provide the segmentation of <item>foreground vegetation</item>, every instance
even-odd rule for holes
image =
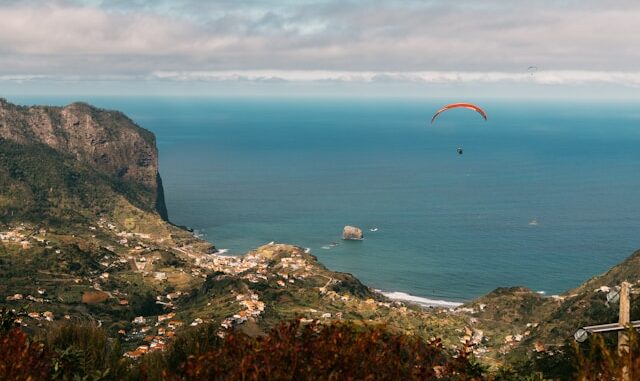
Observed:
[[[27,334],[18,326],[19,314],[3,309],[0,313],[0,379],[5,380],[183,380],[425,380],[432,379],[455,380],[621,380],[623,369],[635,380],[640,376],[640,341],[635,331],[630,330],[630,350],[621,354],[601,336],[595,336],[582,347],[573,344],[517,364],[508,364],[495,371],[489,371],[475,361],[468,346],[456,351],[447,350],[439,339],[426,341],[414,336],[392,333],[384,327],[350,323],[321,324],[316,322],[302,324],[297,320],[279,325],[263,336],[253,337],[232,329],[221,337],[214,326],[208,325],[182,330],[166,351],[150,353],[139,361],[126,359],[118,341],[108,337],[104,330],[89,322],[54,323],[41,333]]]
[[[136,362],[123,358],[118,342],[108,338],[104,331],[90,323],[54,323],[43,334],[29,336],[12,322],[18,317],[14,313],[4,310],[3,315],[2,332],[0,340],[0,380],[111,380],[131,379],[172,380],[295,380],[314,379],[331,380],[354,379],[360,380],[389,379],[425,379],[442,378],[452,380],[483,380],[483,369],[470,358],[466,349],[455,353],[445,349],[438,339],[427,342],[415,337],[391,333],[384,328],[350,324],[323,325],[316,322],[304,325],[297,321],[281,324],[264,336],[254,337],[232,330],[220,338],[214,326],[206,326],[183,331],[166,351],[153,353]]]

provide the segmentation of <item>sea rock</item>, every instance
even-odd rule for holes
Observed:
[[[342,239],[347,240],[363,240],[364,237],[361,229],[357,227],[346,225],[343,230]]]

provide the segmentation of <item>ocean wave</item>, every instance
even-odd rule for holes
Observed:
[[[430,299],[422,297],[412,295],[402,292],[395,291],[387,292],[379,290],[376,291],[393,300],[411,302],[419,305],[425,307],[439,307],[454,308],[459,306],[464,303],[441,300]]]

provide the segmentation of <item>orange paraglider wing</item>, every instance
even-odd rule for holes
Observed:
[[[451,109],[458,108],[464,108],[472,110],[478,112],[486,121],[487,119],[487,115],[485,111],[481,108],[473,104],[467,103],[453,103],[455,104],[450,104],[445,106],[437,111],[433,116],[431,122],[432,124],[438,116],[443,112]]]

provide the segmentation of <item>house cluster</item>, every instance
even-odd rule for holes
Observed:
[[[41,313],[36,311],[32,311],[24,314],[21,313],[17,319],[15,319],[15,323],[25,327],[26,327],[30,324],[25,321],[25,318],[28,318],[34,320],[37,322],[46,321],[51,322],[55,320],[54,313],[50,311],[45,311]],[[71,318],[67,315],[65,315],[65,318]]]
[[[459,341],[460,343],[466,345],[462,348],[467,349],[467,353],[472,353],[477,356],[483,356],[492,350],[486,346],[489,339],[482,330],[469,326],[465,326],[464,329],[455,329],[455,331],[461,334]],[[472,325],[478,323],[477,318],[471,318],[470,322]],[[454,344],[453,349],[458,348]]]
[[[220,324],[223,329],[228,329],[232,327],[243,323],[249,320],[255,320],[265,311],[265,303],[259,300],[259,296],[250,291],[248,293],[236,295],[236,300],[244,309],[230,317],[225,318]],[[221,332],[218,334],[222,335],[225,333]]]
[[[121,230],[115,223],[109,222],[104,218],[100,218],[96,223],[97,226],[90,226],[89,229],[96,232],[98,228],[105,231],[110,235],[115,235],[117,241],[120,245],[130,249],[131,252],[139,251],[140,252],[150,248],[143,240],[151,240],[152,237],[148,234],[129,232],[125,230]],[[95,238],[95,235],[91,236]]]
[[[281,287],[285,287],[287,283],[292,284],[298,280],[302,280],[315,275],[315,267],[303,256],[298,252],[293,252],[290,256],[282,257],[277,260],[273,257],[269,255],[265,255],[258,250],[247,254],[243,256],[226,256],[213,254],[200,256],[196,261],[196,264],[210,271],[217,271],[232,275],[235,275],[247,280],[252,283],[257,283],[267,281],[271,278],[280,278],[275,281]]]
[[[516,345],[531,335],[531,330],[532,330],[538,327],[539,323],[527,323],[526,326],[527,329],[522,333],[506,335],[503,340],[503,345],[500,349],[500,353],[506,353],[510,351],[512,347]]]
[[[473,346],[479,345],[483,342],[484,334],[482,330],[469,327],[465,327],[465,334],[460,340],[461,343],[467,343]]]
[[[53,321],[54,319],[54,314],[50,311],[46,311],[41,313],[37,312],[29,312],[27,315],[29,318],[40,321],[40,320]]]
[[[37,303],[48,303],[51,301],[41,296],[39,297],[35,297],[29,294],[30,295],[24,295],[20,293],[16,293],[16,294],[6,297],[6,301],[16,301],[25,300]],[[40,295],[44,295],[46,290],[38,288],[38,292]]]
[[[162,272],[158,272],[154,271],[154,266],[160,258],[158,254],[146,255],[143,253],[136,253],[133,255],[129,255],[125,258],[129,263],[131,268],[135,271],[140,272],[145,276],[153,277],[159,280],[166,280],[167,278],[166,273]]]
[[[149,234],[121,230],[115,223],[109,222],[103,217],[95,224],[100,228],[116,236],[118,244],[125,249],[122,256],[119,258],[119,262],[128,264],[135,271],[141,272],[146,277],[151,277],[158,281],[164,281],[168,279],[168,274],[164,271],[156,271],[154,265],[161,259],[160,250],[156,243],[164,241],[162,239],[156,240]],[[196,266],[192,266],[187,269],[180,269],[181,272],[185,272],[196,278],[206,278],[207,274],[206,268],[199,267],[202,258],[207,256],[195,250],[193,252],[188,245],[178,247],[164,248],[161,250],[171,250],[179,254],[186,256],[192,259]],[[115,250],[112,246],[104,249]],[[98,229],[95,227],[90,227],[90,229]]]
[[[134,327],[131,331],[120,330],[118,333],[123,336],[125,341],[140,340],[145,344],[140,345],[134,350],[126,352],[123,356],[134,359],[137,359],[147,353],[166,349],[167,342],[176,336],[176,330],[186,325],[182,320],[177,320],[175,311],[153,317],[147,317],[139,316],[133,319],[132,323]],[[204,319],[196,318],[188,325],[196,326],[204,323]]]
[[[89,230],[96,231],[99,229],[106,231],[110,235],[115,235],[118,243],[125,248],[129,248],[129,252],[133,254],[140,253],[146,251],[153,250],[154,246],[144,241],[150,242],[153,237],[149,234],[128,231],[120,229],[116,223],[110,222],[102,216],[96,223],[97,226],[89,226]],[[113,251],[115,249],[111,248],[109,249]],[[95,235],[91,236],[95,238]]]
[[[131,252],[140,252],[150,248],[148,245],[142,241],[144,239],[149,241],[152,237],[148,234],[129,232],[122,230],[115,234],[118,238],[118,243],[123,246],[129,248]],[[112,223],[110,226],[114,226]]]
[[[0,232],[0,242],[7,244],[11,244],[18,245],[23,249],[28,249],[33,246],[31,240],[30,242],[31,233],[27,234],[27,227],[22,224],[8,231]]]

